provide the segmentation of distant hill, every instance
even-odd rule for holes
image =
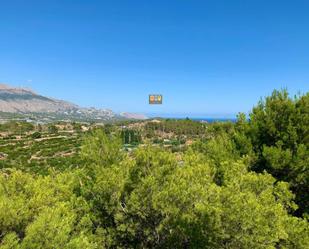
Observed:
[[[0,84],[0,111],[5,112],[21,113],[38,112],[60,112],[77,109],[79,107],[76,105],[65,101],[53,99],[36,94],[32,90],[23,88],[15,88],[4,84]]]
[[[122,119],[143,119],[146,117],[135,114],[127,115],[119,115],[108,109],[84,108],[72,103],[43,96],[36,93],[30,89],[13,87],[5,84],[0,84],[0,112],[7,113],[22,115],[29,118],[47,121],[52,120],[62,120],[85,121],[110,121]],[[9,115],[1,115],[7,117]]]
[[[143,115],[144,114],[140,114],[132,113],[123,112],[119,114],[121,115],[121,116],[128,119],[138,119],[142,120],[147,119],[147,116]]]

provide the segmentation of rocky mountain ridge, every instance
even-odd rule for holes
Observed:
[[[0,84],[0,112],[18,114],[43,114],[51,116],[49,117],[55,116],[60,119],[76,120],[101,121],[107,121],[119,119],[145,119],[146,117],[142,115],[129,115],[115,114],[112,110],[106,109],[89,108],[79,107],[78,105],[65,101],[47,97],[38,94],[31,90],[31,89],[19,87],[12,87],[8,85],[4,84]]]

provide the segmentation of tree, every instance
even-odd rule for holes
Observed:
[[[123,155],[121,151],[122,146],[121,139],[117,136],[111,134],[107,134],[100,129],[93,130],[89,135],[86,135],[82,145],[81,155],[84,160],[88,163],[92,163],[94,165],[109,166],[121,160]]]
[[[82,197],[75,194],[80,187],[78,177],[80,174],[78,171],[67,173],[45,176],[35,176],[19,171],[14,170],[10,171],[2,171],[0,177],[0,229],[1,233],[0,238],[0,248],[24,249],[51,248],[86,248],[88,249],[97,248],[95,239],[92,233],[92,223],[89,212],[89,207],[86,201]]]
[[[290,182],[292,189],[297,194],[297,202],[300,208],[297,213],[301,214],[309,212],[309,160],[309,128],[309,93],[303,96],[291,99],[286,90],[280,91],[275,90],[271,96],[265,98],[265,100],[261,100],[257,106],[253,108],[250,118],[249,124],[250,130],[248,134],[252,143],[253,147],[258,159],[252,168],[259,172],[266,170],[278,179]]]
[[[31,136],[34,140],[35,139],[41,138],[41,133],[39,132],[35,132],[31,134]]]
[[[206,154],[190,150],[183,155],[183,161],[180,165],[172,153],[149,147],[137,149],[131,159],[124,157],[120,160],[115,160],[108,166],[98,167],[92,180],[93,184],[90,188],[92,213],[96,214],[95,223],[105,237],[103,244],[107,247],[136,248],[243,248],[291,248],[295,245],[299,248],[308,248],[308,221],[290,216],[289,211],[297,208],[293,200],[294,196],[289,190],[289,185],[284,182],[278,181],[268,173],[260,173],[250,172],[244,158],[230,156],[230,150],[221,162],[218,157],[208,158],[212,154],[223,153],[228,147],[222,146],[218,150],[213,144],[206,148]],[[294,228],[298,224],[299,229],[290,229],[291,222]],[[100,150],[93,150],[93,154],[100,153]],[[106,165],[103,158],[103,164],[97,161],[98,165]],[[98,154],[95,158],[101,158]]]
[[[54,125],[49,125],[48,127],[48,131],[51,133],[56,134],[54,133],[58,133],[58,128]]]

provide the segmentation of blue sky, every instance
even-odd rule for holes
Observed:
[[[292,94],[309,91],[309,1],[239,0],[188,1],[180,0],[133,1],[66,0],[24,1],[6,0],[0,2],[0,82],[4,82],[17,86],[29,86],[41,94],[74,102],[82,106],[92,106],[112,109],[118,112],[123,111],[162,115],[205,116],[228,117],[240,111],[248,112],[261,96],[269,95],[274,88],[287,88]],[[148,93],[161,93],[164,97],[164,104],[160,106],[148,106]]]

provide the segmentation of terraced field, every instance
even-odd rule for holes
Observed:
[[[27,172],[32,172],[42,174],[47,174],[51,170],[58,170],[63,171],[78,167],[83,164],[79,156],[79,152],[84,134],[89,130],[99,128],[95,126],[73,123],[60,123],[41,125],[35,125],[25,122],[12,121],[4,124],[0,124],[0,168],[17,168]],[[204,124],[187,120],[182,121],[172,120],[166,121],[163,120],[154,122],[135,122],[121,123],[114,125],[110,125],[98,126],[108,133],[117,133],[121,136],[124,146],[125,151],[131,151],[143,144],[150,144],[175,152],[183,151],[188,143],[198,137],[202,137],[201,131],[205,131]]]
[[[0,168],[6,168],[11,167],[23,169],[23,171],[30,171],[38,173],[45,174],[52,169],[62,170],[77,167],[79,166],[79,159],[78,152],[80,148],[82,136],[77,133],[67,133],[63,132],[63,133],[56,134],[42,133],[41,137],[36,139],[25,135],[9,138],[0,138]]]

